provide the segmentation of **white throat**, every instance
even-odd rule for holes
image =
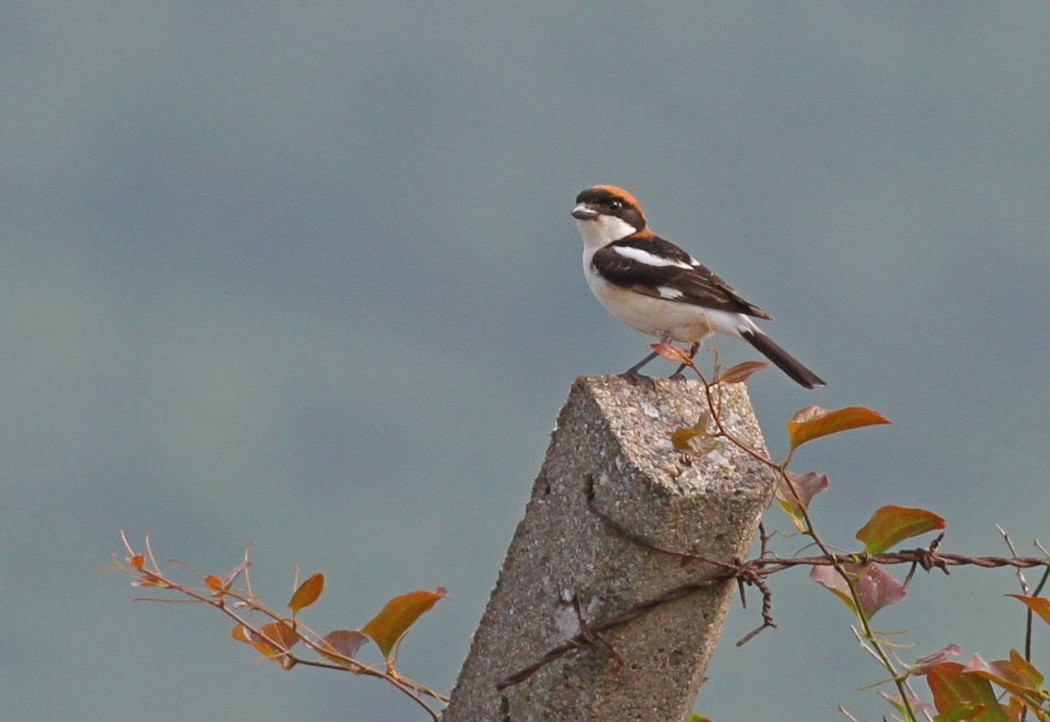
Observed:
[[[577,221],[586,251],[593,253],[607,245],[635,233],[637,229],[618,217],[607,215],[600,215],[595,218]]]

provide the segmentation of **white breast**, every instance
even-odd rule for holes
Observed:
[[[588,285],[592,292],[607,310],[623,323],[645,334],[659,338],[667,336],[676,341],[687,343],[699,342],[716,331],[731,336],[739,336],[741,330],[755,328],[753,323],[746,315],[703,308],[685,302],[650,296],[608,282],[597,272],[592,263],[593,256],[604,244],[589,244],[585,235],[583,257],[583,268]]]

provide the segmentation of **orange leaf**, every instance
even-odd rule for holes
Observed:
[[[693,366],[693,360],[689,355],[688,351],[670,343],[662,342],[649,345],[653,350],[666,360],[682,364],[689,366]]]
[[[843,431],[876,424],[886,424],[890,423],[886,418],[877,412],[864,407],[850,407],[830,411],[813,405],[798,411],[787,425],[792,450],[811,440]]]
[[[142,576],[131,582],[131,586],[136,587],[149,587],[172,588],[170,583],[162,580],[147,570]]]
[[[389,660],[393,649],[419,616],[428,611],[441,599],[447,596],[447,590],[439,586],[434,592],[420,590],[401,595],[388,601],[380,613],[366,624],[361,631],[373,639],[381,649],[385,657]]]
[[[1027,606],[1049,625],[1050,623],[1050,599],[1042,597],[1016,594],[1009,594],[1005,596],[1016,598]]]
[[[705,430],[693,427],[686,427],[679,429],[672,433],[671,439],[674,446],[678,451],[700,454],[707,454],[718,446],[717,440]]]
[[[209,575],[205,577],[205,583],[208,589],[219,594],[220,594],[226,591],[226,582],[221,578],[216,575]]]
[[[235,640],[250,644],[252,644],[252,633],[242,624],[237,624],[231,632],[231,637]]]
[[[969,672],[960,664],[953,662],[944,662],[931,668],[927,674],[927,681],[933,694],[936,708],[942,714],[944,719],[965,720],[976,722],[1006,722],[1008,718],[998,703],[990,682],[979,675]]]
[[[772,367],[772,363],[761,361],[746,361],[731,367],[723,372],[721,376],[715,381],[719,383],[732,384],[744,382],[749,379],[751,375],[758,372]]]
[[[875,512],[865,526],[856,533],[855,537],[864,544],[867,551],[872,554],[879,554],[905,539],[936,529],[944,529],[945,520],[932,512],[922,509],[888,505],[882,507]]]
[[[242,625],[238,625],[231,631],[231,638],[249,644],[259,653],[277,664],[286,670],[291,668],[293,664],[288,652],[299,640],[298,634],[287,624],[283,622],[274,622],[261,628],[259,634]]]
[[[287,623],[282,621],[278,621],[267,624],[259,629],[263,637],[279,646],[289,650],[299,641],[299,634]]]
[[[295,592],[288,604],[294,616],[302,609],[315,603],[322,594],[324,586],[324,575],[321,573],[315,573],[301,584]]]

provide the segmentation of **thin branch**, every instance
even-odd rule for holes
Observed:
[[[292,625],[293,619],[271,609],[257,599],[250,588],[243,591],[231,588],[239,575],[245,575],[247,585],[248,570],[251,566],[247,547],[243,560],[224,581],[222,589],[190,587],[168,578],[157,563],[147,536],[145,556],[136,554],[125,534],[121,532],[122,541],[129,554],[126,564],[114,557],[111,569],[126,572],[136,579],[133,585],[172,590],[190,599],[138,598],[134,601],[202,603],[215,608],[267,645],[275,653],[265,655],[288,669],[300,664],[318,668],[342,671],[383,679],[410,698],[436,722],[440,719],[440,712],[431,707],[423,697],[430,697],[445,705],[448,699],[419,683],[397,674],[394,670],[374,667],[347,656],[332,652],[330,645],[322,645],[323,637],[297,619],[294,627],[297,639],[319,655],[338,659],[338,664],[302,657],[236,611],[232,605],[226,603],[226,598],[234,599],[250,611],[259,613],[275,622]],[[187,564],[173,559],[174,563],[203,579],[202,575]]]

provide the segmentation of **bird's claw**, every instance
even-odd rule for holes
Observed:
[[[652,377],[644,375],[635,370],[631,369],[621,374],[620,377],[624,379],[633,385],[638,385],[644,383],[649,385],[650,389],[654,389],[656,385],[655,381]]]

